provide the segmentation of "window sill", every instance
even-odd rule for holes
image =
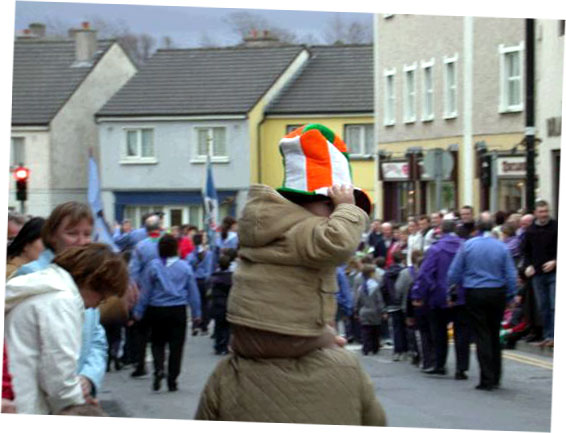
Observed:
[[[211,163],[229,163],[230,161],[228,157],[214,157],[210,159]],[[195,158],[197,159],[192,159],[190,162],[193,164],[205,164],[207,160],[206,158]]]
[[[387,122],[389,123],[385,123],[384,126],[387,127],[395,126],[396,123],[394,122]]]
[[[422,122],[424,123],[431,122],[434,120],[434,117],[430,117],[426,118],[422,118],[421,121]]]
[[[357,155],[350,155],[349,157],[350,161],[361,161],[372,160],[374,159],[374,155],[368,154],[363,155],[359,154],[355,154]]]
[[[522,112],[523,110],[523,106],[521,105],[522,106],[508,107],[500,107],[499,112],[500,114],[515,113]]]
[[[125,165],[153,165],[158,163],[157,159],[153,158],[147,158],[145,159],[124,159],[119,161],[120,164]]]
[[[450,114],[445,114],[443,117],[444,120],[449,120],[458,118],[457,117],[457,113],[454,113]]]
[[[408,124],[414,124],[416,121],[416,119],[407,119],[403,121],[405,122],[403,123]]]

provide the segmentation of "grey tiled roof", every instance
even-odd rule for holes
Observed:
[[[366,112],[373,112],[373,94],[374,90],[373,75],[373,45],[334,45],[332,46],[315,46],[309,48],[312,55],[301,74],[281,94],[266,110],[267,114],[355,113]]]
[[[56,40],[20,41],[16,40],[14,49],[12,108],[12,125],[47,125],[92,69],[92,67],[73,67],[75,60],[75,46],[73,40]],[[98,51],[94,64],[111,45],[114,40],[98,40]]]
[[[98,112],[97,116],[189,115],[210,114],[243,114],[248,112],[304,48],[300,46],[287,46],[283,47],[243,48],[234,47],[224,48],[158,50],[132,79],[110,99],[108,103]]]

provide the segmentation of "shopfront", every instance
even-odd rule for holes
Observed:
[[[415,196],[416,192],[413,187],[414,183],[410,181],[409,170],[409,162],[405,160],[395,160],[381,163],[381,178],[383,181],[383,214],[384,220],[389,221],[403,222],[407,220],[408,216],[413,215],[413,211],[415,204]]]
[[[526,160],[525,156],[502,156],[498,155],[496,160],[497,168],[497,175],[494,187],[495,197],[491,202],[491,211],[494,212],[500,210],[511,212],[526,208]]]

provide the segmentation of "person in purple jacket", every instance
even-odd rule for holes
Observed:
[[[431,246],[426,255],[417,276],[416,293],[413,293],[413,299],[417,301],[417,306],[420,299],[428,299],[428,306],[430,310],[430,319],[435,350],[435,367],[423,371],[428,374],[439,375],[446,375],[445,365],[448,351],[448,323],[453,322],[456,353],[456,367],[455,380],[467,380],[466,372],[469,368],[470,340],[470,334],[467,315],[464,305],[464,295],[462,289],[452,294],[449,288],[447,277],[450,266],[459,249],[463,243],[462,239],[455,235],[456,224],[450,220],[444,220],[441,227],[442,236],[436,243]]]

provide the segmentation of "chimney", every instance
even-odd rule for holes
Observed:
[[[33,35],[37,37],[41,38],[45,37],[46,33],[46,25],[42,23],[36,22],[38,23],[32,23],[28,26],[31,33]]]
[[[256,30],[252,30],[249,36],[244,38],[243,46],[248,47],[266,47],[279,46],[284,45],[277,37],[273,35],[267,30],[263,30],[261,33]]]
[[[18,34],[16,35],[16,39],[19,40],[32,40],[32,41],[37,39],[37,35],[36,37],[29,28],[27,28],[23,30]]]
[[[76,29],[72,29],[69,31],[69,35],[74,37],[75,43],[76,63],[91,63],[97,50],[97,43],[96,30],[91,29],[88,22],[81,23],[81,28]]]

